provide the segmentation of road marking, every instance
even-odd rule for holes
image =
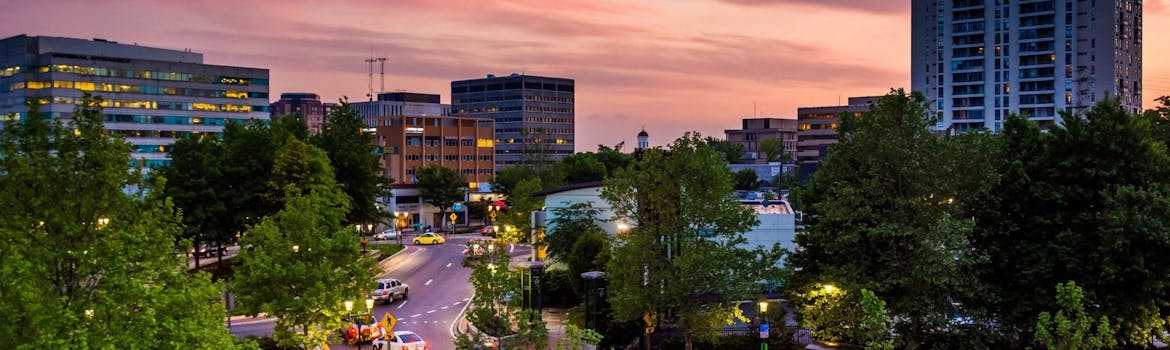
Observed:
[[[410,316],[412,318],[423,315],[421,314],[417,314]]]
[[[510,253],[514,252],[515,244],[510,244],[510,246],[509,253]]]
[[[449,268],[452,264],[453,263],[449,263],[445,266]]]
[[[428,314],[433,313],[437,310],[431,310],[427,312]]]
[[[403,301],[397,308],[397,309],[401,309],[409,300],[405,300],[407,301]]]
[[[458,323],[457,321],[463,316],[470,304],[468,301],[464,306],[458,314],[452,320],[449,329],[450,335],[451,333],[452,338],[458,338],[455,331],[456,326]],[[470,298],[464,298],[464,302],[470,300]],[[474,297],[474,291],[472,295]]]
[[[455,302],[451,305],[456,305],[460,304],[460,302]]]
[[[434,279],[430,279],[423,285],[427,285],[431,284],[431,283],[433,280]]]
[[[441,309],[445,310],[449,308],[449,306],[445,306],[441,307]]]

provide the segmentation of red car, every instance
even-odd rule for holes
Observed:
[[[481,235],[486,236],[494,236],[495,234],[495,230],[493,226],[484,226],[484,227],[480,229],[480,231]]]

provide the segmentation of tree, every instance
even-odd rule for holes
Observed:
[[[758,177],[757,173],[751,169],[743,169],[733,173],[734,181],[734,189],[739,190],[750,191],[759,189],[762,185],[762,181]]]
[[[841,141],[832,147],[803,196],[806,232],[796,237],[796,244],[803,248],[792,256],[791,263],[799,269],[797,287],[830,282],[849,290],[868,289],[886,300],[894,317],[903,320],[895,325],[903,340],[911,344],[928,343],[937,330],[946,329],[956,300],[963,300],[972,294],[974,280],[969,272],[975,260],[967,238],[973,223],[952,215],[955,208],[954,190],[948,181],[956,177],[944,159],[945,147],[941,139],[927,130],[934,116],[922,94],[895,90],[880,99],[871,111],[859,118],[846,116],[842,122]]]
[[[875,296],[873,292],[863,288],[858,292],[848,292],[830,285],[817,285],[814,289],[799,296],[803,304],[800,310],[800,321],[802,326],[810,329],[819,340],[865,345],[867,349],[893,349],[892,341],[889,337],[891,318],[885,309],[885,302]]]
[[[567,258],[578,238],[589,233],[605,233],[598,225],[601,209],[594,208],[590,202],[572,203],[566,207],[552,209],[552,219],[547,226],[548,253],[551,258],[563,261]]]
[[[725,140],[712,137],[707,137],[704,141],[720,153],[722,154],[724,160],[729,164],[736,164],[741,163],[745,151],[742,145]]]
[[[467,183],[463,177],[456,170],[436,164],[431,164],[416,170],[418,191],[426,202],[440,209],[440,220],[446,221],[446,211],[457,202],[464,199],[464,193]]]
[[[231,232],[241,232],[258,223],[263,218],[280,210],[278,205],[266,199],[264,195],[268,190],[267,177],[271,173],[275,154],[280,145],[275,139],[271,128],[262,121],[253,119],[242,123],[230,122],[225,126],[223,134],[223,151],[222,172],[225,196],[231,199],[226,205],[231,216]]]
[[[284,185],[283,209],[250,229],[241,240],[241,246],[249,247],[236,256],[238,266],[235,273],[234,288],[242,310],[247,314],[265,313],[277,317],[274,337],[282,346],[312,346],[320,344],[327,339],[330,331],[341,328],[342,300],[349,298],[360,299],[374,276],[376,265],[370,257],[360,253],[360,246],[353,230],[342,224],[348,205],[346,196],[337,188],[323,152],[294,140],[281,149],[273,174],[281,174],[274,182]]]
[[[597,160],[605,166],[606,170],[607,176],[614,174],[617,170],[627,168],[633,161],[633,155],[621,151],[623,144],[619,143],[613,147],[609,147],[604,145],[598,145],[598,149],[596,154]]]
[[[1056,285],[1057,304],[1060,308],[1054,316],[1046,311],[1041,313],[1036,322],[1036,343],[1050,349],[1074,350],[1085,349],[1112,349],[1117,347],[1118,343],[1114,336],[1116,331],[1110,324],[1108,316],[1101,316],[1097,322],[1097,328],[1093,329],[1093,321],[1086,311],[1084,305],[1084,295],[1082,289],[1073,281]]]
[[[586,295],[584,279],[579,277],[586,272],[604,270],[610,258],[611,245],[604,231],[589,231],[578,236],[565,260],[568,265],[573,288],[577,295],[582,297]]]
[[[564,175],[564,183],[572,184],[599,181],[603,180],[607,175],[607,170],[604,164],[599,161],[596,154],[589,152],[572,154],[567,156],[557,163],[558,172]]]
[[[331,168],[326,155],[321,149],[307,144],[295,138],[290,138],[277,152],[274,158],[274,166],[268,182],[268,190],[265,194],[270,201],[284,207],[290,186],[296,189],[294,195],[303,196],[316,191],[322,195],[335,194],[329,191],[337,186],[331,174]],[[333,201],[341,202],[342,198],[334,198]]]
[[[206,242],[223,242],[231,240],[234,236],[236,227],[227,205],[232,202],[223,174],[223,158],[224,148],[222,142],[213,137],[198,137],[192,136],[177,140],[170,148],[169,154],[172,159],[171,165],[159,168],[158,173],[167,180],[167,186],[163,189],[165,196],[169,197],[181,214],[184,230],[182,238],[190,240],[194,247]],[[196,268],[199,262],[196,258]]]
[[[765,153],[766,155],[767,162],[776,162],[780,161],[784,158],[786,158],[784,152],[784,147],[781,139],[777,138],[771,138],[760,141],[758,147],[760,152]]]
[[[529,178],[518,183],[514,191],[514,195],[508,199],[509,204],[498,218],[498,222],[513,229],[497,233],[497,239],[508,242],[529,242],[530,234],[532,227],[530,213],[544,207],[543,197],[533,197],[532,193],[542,190],[543,181],[539,178]],[[539,244],[541,242],[532,242]]]
[[[130,146],[120,137],[103,130],[102,98],[83,94],[70,120],[47,119],[33,99],[26,119],[8,122],[0,130],[0,219],[0,279],[0,349],[97,348],[177,348],[195,345],[201,348],[256,348],[255,344],[242,344],[222,326],[226,311],[221,302],[221,290],[205,273],[187,274],[186,263],[173,252],[181,233],[180,218],[163,194],[161,177],[144,178],[142,168],[130,168]]]
[[[519,275],[509,268],[511,258],[502,244],[496,246],[493,241],[482,255],[473,254],[464,259],[462,266],[473,269],[468,279],[475,291],[467,315],[468,321],[480,331],[493,336],[503,336],[512,332],[512,318],[519,308],[520,282]],[[467,249],[473,249],[470,241]]]
[[[985,282],[1001,302],[991,305],[1005,326],[1026,329],[1033,324],[1032,317],[1045,309],[1054,296],[1051,286],[1070,280],[1083,281],[1083,291],[1118,327],[1118,338],[1123,346],[1145,346],[1166,327],[1165,320],[1170,317],[1170,298],[1162,297],[1162,291],[1170,289],[1170,280],[1157,276],[1170,276],[1170,258],[1157,252],[1170,247],[1170,192],[1167,179],[1170,163],[1165,145],[1152,133],[1147,122],[1127,112],[1115,98],[1099,103],[1082,115],[1064,114],[1061,125],[1053,126],[1046,135],[1025,120],[1009,121],[1005,134],[1010,131],[1002,156],[1007,164],[1003,182],[992,193],[1002,193],[1000,201],[990,203],[989,214],[976,216],[988,231],[980,231],[978,250],[987,254],[990,267]]]
[[[334,171],[335,178],[340,187],[349,198],[350,208],[343,223],[347,225],[356,224],[370,224],[387,220],[388,214],[377,207],[376,202],[381,198],[386,197],[391,180],[383,175],[383,170],[379,162],[380,155],[372,133],[362,132],[365,126],[362,118],[354,108],[345,100],[341,100],[339,106],[331,111],[324,124],[320,133],[311,138],[312,144],[324,150]]]
[[[649,149],[630,169],[621,171],[606,181],[600,195],[613,207],[616,217],[629,219],[636,226],[627,233],[619,235],[612,258],[607,265],[608,299],[612,305],[615,319],[636,320],[651,312],[660,320],[668,320],[682,329],[689,350],[694,338],[713,335],[737,307],[734,302],[764,290],[759,281],[778,279],[779,271],[776,265],[783,253],[779,248],[746,250],[737,246],[745,242],[742,234],[758,222],[752,210],[730,197],[733,187],[731,174],[719,152],[696,133],[689,133],[673,143],[669,150]]]
[[[1158,140],[1163,142],[1166,146],[1170,147],[1170,96],[1162,96],[1156,99],[1161,105],[1146,111],[1142,114],[1142,119],[1145,119],[1151,126],[1152,132]]]

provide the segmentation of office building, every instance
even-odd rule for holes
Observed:
[[[204,64],[201,53],[124,44],[100,39],[89,40],[70,38],[19,35],[0,40],[0,116],[13,115],[22,118],[28,116],[23,101],[35,98],[44,103],[40,110],[50,117],[68,119],[72,116],[75,101],[87,92],[102,96],[104,100],[105,128],[124,137],[132,146],[132,156],[135,162],[145,160],[146,167],[169,163],[167,149],[176,139],[190,135],[218,137],[228,122],[252,119],[269,120],[268,85],[269,71],[264,69]]]
[[[504,77],[489,75],[485,78],[456,81],[451,82],[452,104],[452,115],[494,119],[496,128],[496,167],[500,168],[517,164],[541,162],[549,163],[558,161],[575,151],[574,80],[570,79],[514,74]]]
[[[849,97],[846,106],[800,107],[797,111],[797,120],[798,126],[796,150],[796,161],[802,177],[810,176],[816,169],[817,164],[828,154],[828,148],[837,142],[837,130],[840,126],[842,114],[858,116],[865,112],[869,111],[871,107],[882,96],[869,96],[865,97]]]
[[[495,128],[492,119],[467,117],[453,117],[448,115],[449,107],[440,103],[440,95],[401,92],[379,94],[377,101],[355,103],[351,104],[362,116],[368,132],[373,132],[381,153],[380,162],[384,169],[384,174],[394,180],[393,199],[385,209],[390,212],[410,213],[409,221],[424,224],[437,225],[444,221],[436,217],[438,209],[424,203],[417,190],[416,170],[428,165],[436,164],[455,170],[461,174],[467,182],[469,197],[474,200],[484,193],[491,192],[490,183],[495,174],[494,157]],[[458,213],[461,221],[465,220],[466,213]]]
[[[311,134],[319,134],[327,116],[325,108],[318,94],[310,93],[293,92],[291,93],[281,93],[281,99],[271,104],[271,114],[274,121],[286,116],[295,114],[300,116]]]
[[[760,151],[759,146],[760,142],[769,139],[779,139],[783,146],[783,153],[788,159],[795,160],[797,152],[797,120],[782,118],[743,118],[741,129],[729,129],[725,130],[727,141],[740,145],[744,148],[743,162],[755,164],[768,164],[768,156]]]
[[[1110,95],[1118,96],[1123,106],[1134,113],[1140,110],[1142,98],[1142,2],[1138,0],[912,0],[912,89],[923,92],[940,116],[936,130],[962,131],[976,129],[999,131],[1006,116],[1015,113],[1024,115],[1044,126],[1060,123],[1059,111],[1079,112]]]

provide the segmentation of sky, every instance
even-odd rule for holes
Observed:
[[[593,151],[598,145],[635,144],[635,135],[643,126],[651,136],[651,145],[665,145],[689,130],[723,138],[725,129],[737,129],[742,118],[756,116],[795,118],[797,107],[837,105],[851,96],[879,95],[910,84],[910,0],[373,0],[306,1],[0,0],[0,38],[21,34],[103,39],[149,46],[202,52],[205,63],[270,68],[270,94],[275,100],[281,92],[315,92],[331,102],[348,95],[351,101],[364,101],[368,86],[367,57],[386,57],[385,89],[440,94],[444,103],[450,103],[450,81],[514,73],[574,78],[576,82],[576,151]],[[1144,5],[1143,107],[1152,107],[1154,98],[1170,93],[1170,36],[1170,0],[1145,0]],[[374,90],[379,90],[379,67],[374,67]]]

